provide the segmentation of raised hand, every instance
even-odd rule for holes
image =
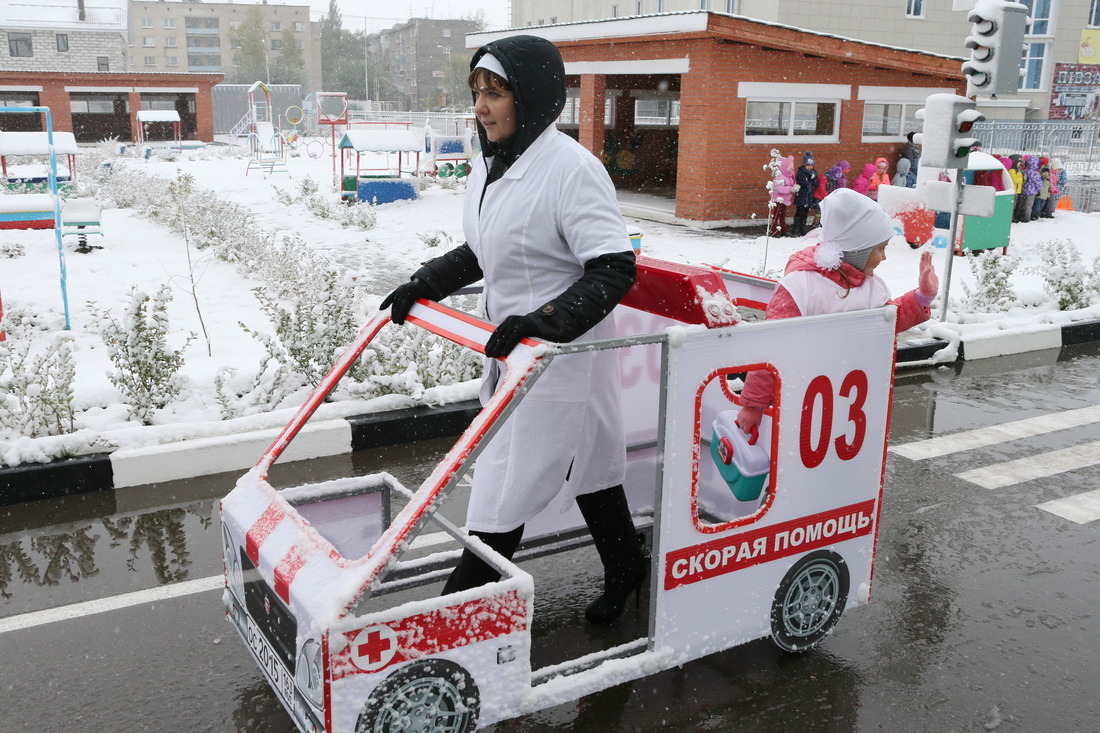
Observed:
[[[921,293],[928,296],[933,296],[938,293],[939,285],[939,280],[932,262],[932,252],[926,251],[922,253],[919,266],[919,273],[918,288]]]

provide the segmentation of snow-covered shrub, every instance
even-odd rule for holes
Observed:
[[[434,248],[443,244],[447,250],[452,249],[453,243],[451,236],[441,229],[431,232],[418,233],[416,236],[425,246]]]
[[[190,333],[182,347],[173,350],[168,344],[169,326],[166,307],[172,299],[170,288],[164,284],[153,297],[133,287],[129,305],[124,315],[118,320],[107,310],[98,313],[94,303],[87,304],[99,325],[99,331],[115,369],[108,377],[129,405],[130,414],[149,425],[152,414],[172,402],[180,393],[184,382],[178,373],[184,364],[183,351],[196,336]]]
[[[1088,283],[1088,275],[1079,250],[1073,242],[1068,240],[1052,240],[1038,245],[1042,263],[1038,271],[1044,281],[1044,289],[1046,293],[1056,299],[1060,310],[1069,310],[1085,308],[1091,305],[1092,289]]]
[[[73,346],[71,333],[67,332],[42,336],[30,315],[20,311],[10,311],[0,322],[0,330],[7,330],[7,340],[0,342],[0,439],[14,439],[22,436],[33,437],[63,434],[74,431],[74,412],[72,404],[74,395],[75,364],[72,355]]]
[[[0,257],[10,259],[25,256],[25,249],[23,245],[17,242],[13,242],[9,243],[0,243]]]
[[[1091,270],[1088,274],[1087,279],[1087,285],[1094,297],[1100,299],[1100,254],[1093,259],[1091,266]]]
[[[972,289],[965,281],[962,285],[967,297],[968,309],[975,312],[996,312],[1005,310],[1018,299],[1008,279],[1019,264],[1019,259],[988,250],[982,255],[969,258],[968,263],[975,280],[975,285]]]
[[[277,200],[286,207],[299,203],[304,205],[316,217],[336,221],[346,228],[353,227],[364,230],[372,229],[376,223],[376,213],[373,206],[363,202],[342,203],[322,194],[320,187],[313,179],[308,176],[299,183],[297,192],[288,192],[276,188]]]

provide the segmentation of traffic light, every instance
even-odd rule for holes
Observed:
[[[962,71],[967,77],[967,96],[986,94],[993,96],[1000,94],[1016,94],[1021,74],[1021,58],[1028,19],[1026,5],[1006,0],[979,0],[967,18],[973,24],[971,33],[964,44],[971,49],[971,59],[962,65]]]
[[[949,94],[932,94],[926,100],[924,108],[917,111],[916,116],[924,121],[923,132],[914,136],[914,141],[921,146],[921,166],[951,169],[961,169],[965,167],[969,153],[981,144],[977,139],[969,135],[974,124],[986,118],[975,109],[976,103],[965,97]]]

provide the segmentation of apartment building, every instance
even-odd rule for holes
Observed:
[[[689,10],[708,10],[716,13],[740,15],[759,20],[864,41],[954,56],[970,56],[963,43],[971,28],[966,16],[976,0],[738,0],[512,0],[512,25],[518,29],[590,20]],[[1028,7],[1032,22],[1021,64],[1024,71],[1018,95],[997,99],[979,98],[980,109],[991,119],[1036,121],[1051,118],[1089,118],[1100,100],[1100,50],[1100,0],[1019,0]]]
[[[441,19],[415,18],[367,37],[367,53],[372,68],[385,77],[379,86],[388,90],[399,110],[427,111],[446,106],[469,106],[470,100],[465,84],[472,50],[465,48],[465,36],[478,30],[476,22],[459,19]],[[372,91],[377,87],[371,82]]]
[[[59,0],[0,0],[0,30],[5,42],[0,48],[0,71],[48,71],[64,69],[76,72],[127,71],[127,0],[98,0],[94,2],[78,3]]]
[[[220,73],[230,77],[237,63],[232,35],[253,7],[262,10],[267,37],[265,43],[272,57],[281,52],[286,30],[290,30],[304,61],[303,80],[304,90],[321,90],[321,53],[317,24],[310,24],[310,5],[293,5],[197,2],[186,0],[129,0],[129,41],[133,70],[138,71]]]

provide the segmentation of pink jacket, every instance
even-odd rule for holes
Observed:
[[[843,273],[847,275],[850,286],[854,290],[862,286],[869,276],[846,262],[842,262],[839,269],[830,271],[820,269],[813,260],[817,245],[813,245],[793,254],[786,265],[785,274],[800,271],[813,271],[841,286],[846,285]],[[747,375],[741,397],[743,404],[750,407],[767,408],[772,402],[774,391],[774,376],[768,370],[752,371]],[[917,291],[913,290],[888,302],[898,307],[896,332],[900,333],[930,318],[930,309],[917,300]],[[766,308],[766,319],[785,318],[807,315],[821,315],[818,313],[802,313],[790,294],[783,286],[781,280]]]
[[[876,172],[876,168],[875,164],[869,163],[864,166],[863,173],[852,182],[851,188],[857,192],[868,196],[872,178]]]
[[[795,183],[794,164],[793,156],[787,156],[780,161],[780,173],[773,180],[773,184],[771,200],[790,206],[792,202],[792,189]]]

